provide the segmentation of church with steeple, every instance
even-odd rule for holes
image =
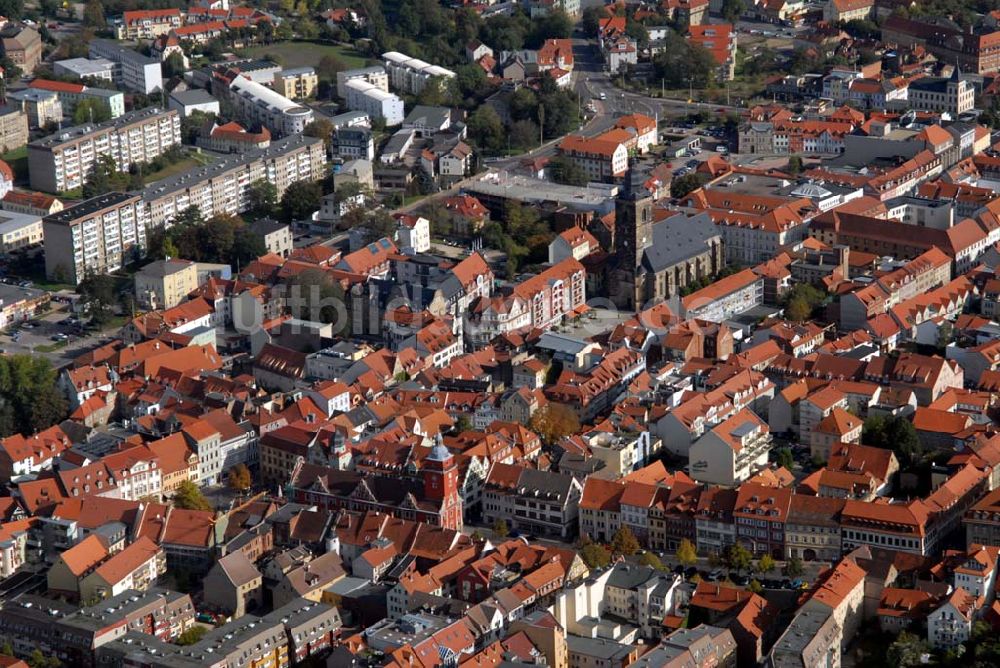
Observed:
[[[713,275],[722,269],[724,262],[723,241],[707,212],[690,217],[679,211],[657,210],[647,182],[648,176],[633,158],[616,202],[615,217],[615,244],[605,279],[609,297],[618,309],[637,311],[678,296],[681,289],[701,278]]]

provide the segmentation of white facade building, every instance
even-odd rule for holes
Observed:
[[[113,81],[127,88],[147,95],[154,92],[163,90],[162,68],[159,60],[141,54],[114,41],[99,39],[93,39],[89,44],[89,58],[103,58],[114,62]]]
[[[435,79],[449,79],[455,77],[455,73],[448,69],[393,51],[382,54],[392,88],[410,94],[416,95],[423,91],[429,82]]]
[[[266,127],[277,136],[286,136],[302,133],[307,125],[313,120],[313,113],[311,109],[298,104],[265,86],[242,76],[237,76],[230,85],[230,96],[238,115],[248,124],[260,124]]]
[[[384,118],[386,126],[393,126],[401,124],[405,117],[403,100],[393,94],[384,91],[372,84],[360,79],[354,79],[345,82],[346,102],[348,108],[355,111],[362,111],[368,114],[373,118]]]

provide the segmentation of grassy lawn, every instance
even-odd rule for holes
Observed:
[[[143,183],[147,185],[155,181],[161,180],[177,174],[192,170],[202,165],[210,163],[213,160],[204,154],[191,153],[185,158],[156,172],[143,176]]]
[[[261,58],[268,54],[276,55],[282,60],[281,64],[286,68],[290,67],[315,66],[323,56],[331,54],[337,56],[349,69],[365,67],[366,59],[351,46],[347,45],[321,44],[309,42],[283,42],[270,45],[254,47],[243,51],[250,57]]]
[[[131,320],[131,314],[127,315],[119,315],[113,316],[97,331],[104,332],[116,332],[122,328],[125,324]]]
[[[65,341],[61,341],[50,344],[34,346],[34,352],[45,353],[51,353],[66,347],[68,343]]]
[[[28,180],[28,167],[27,146],[23,146],[19,148],[2,155],[0,159],[8,163],[11,167],[14,173],[15,180],[19,182]]]

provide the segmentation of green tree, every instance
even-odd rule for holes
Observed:
[[[790,309],[796,317],[800,320],[808,319],[810,314],[824,303],[828,297],[827,293],[808,283],[797,283],[783,295],[782,301],[786,310],[786,316],[792,319],[797,319],[787,313]]]
[[[579,551],[581,558],[589,568],[603,568],[608,566],[611,561],[611,553],[603,546],[597,543],[589,542],[581,547]]]
[[[756,565],[756,572],[767,574],[773,571],[776,566],[775,560],[769,554],[765,554],[759,558]]]
[[[532,19],[530,32],[526,39],[526,47],[538,49],[548,39],[563,39],[571,37],[573,28],[573,22],[567,14],[561,9],[550,10],[546,15]]]
[[[738,572],[749,570],[752,564],[753,556],[746,548],[738,544],[734,544],[726,547],[725,559],[729,568],[734,569]]]
[[[698,560],[697,551],[695,546],[689,539],[682,539],[676,551],[676,558],[680,564],[689,567],[697,564]]]
[[[671,196],[676,199],[682,198],[701,187],[707,179],[706,175],[695,172],[691,172],[672,181],[671,186]]]
[[[513,120],[534,120],[537,115],[538,99],[535,93],[531,89],[522,87],[516,90],[510,97],[508,101],[508,110]]]
[[[785,309],[785,314],[788,319],[797,322],[802,322],[810,319],[812,312],[812,306],[803,298],[797,297],[788,301],[787,305]]]
[[[792,578],[796,578],[802,576],[804,572],[803,564],[800,558],[796,557],[793,557],[786,561],[784,572],[785,575]]]
[[[646,28],[641,22],[637,21],[632,18],[628,18],[627,20],[625,33],[635,41],[639,47],[643,49],[649,46],[649,34]]]
[[[281,198],[281,208],[283,217],[286,222],[309,219],[312,214],[320,208],[321,199],[323,195],[320,185],[314,181],[302,180],[290,184]]]
[[[509,536],[509,528],[506,520],[502,518],[498,518],[491,527],[494,535],[501,539],[503,539]]]
[[[923,449],[915,428],[909,420],[901,416],[891,416],[873,415],[865,420],[862,433],[862,442],[869,445],[892,450],[904,465],[909,465],[919,460],[923,454]]]
[[[250,470],[245,464],[241,463],[231,468],[228,472],[227,477],[228,486],[232,489],[241,492],[246,492],[252,487],[252,479]]]
[[[467,103],[471,106],[487,95],[493,88],[484,69],[476,62],[458,67],[455,71],[456,75],[453,80],[455,90],[460,102]]]
[[[201,133],[202,128],[215,119],[215,114],[208,113],[196,110],[192,112],[190,116],[183,117],[181,120],[181,132],[182,140],[185,144],[194,145]]]
[[[184,646],[193,645],[199,642],[206,634],[208,630],[205,626],[195,624],[184,631],[176,639],[176,644]]]
[[[111,113],[107,104],[95,99],[87,99],[79,101],[73,112],[73,124],[80,125],[87,123],[100,123],[111,119]]]
[[[583,12],[581,20],[581,27],[584,33],[588,37],[596,37],[598,33],[600,25],[600,21],[608,15],[605,6],[599,5],[587,7]]]
[[[288,284],[291,294],[288,305],[294,317],[326,323],[334,325],[335,334],[339,334],[347,325],[346,314],[340,311],[346,302],[343,288],[326,272],[318,268],[305,270],[292,278]]]
[[[316,74],[319,79],[331,82],[336,82],[338,72],[347,70],[348,66],[339,58],[335,55],[331,54],[327,54],[320,59],[316,66]]]
[[[539,127],[534,121],[523,119],[514,122],[510,125],[507,134],[511,146],[519,150],[527,150],[536,146],[540,138]]]
[[[454,424],[454,428],[455,432],[460,433],[467,431],[469,431],[473,428],[473,424],[467,415],[461,414],[456,420]]]
[[[553,180],[557,183],[576,186],[583,186],[587,184],[588,180],[586,172],[574,161],[565,156],[558,156],[549,162],[548,169],[551,170]]]
[[[639,563],[643,565],[648,566],[657,570],[665,570],[661,561],[655,553],[648,551],[640,555]]]
[[[566,405],[554,402],[550,402],[543,407],[536,411],[529,421],[530,428],[548,445],[555,444],[563,438],[578,432],[580,428],[579,418],[574,410]]]
[[[100,0],[89,0],[84,8],[83,19],[83,25],[87,27],[98,28],[102,28],[106,27],[105,10]]]
[[[248,202],[252,213],[257,216],[264,217],[270,217],[274,215],[278,200],[277,194],[277,190],[274,184],[265,179],[259,179],[250,185],[248,192]]]
[[[640,548],[638,541],[627,526],[621,526],[613,536],[611,544],[613,554],[617,556],[629,556],[635,554]]]
[[[194,482],[189,480],[185,480],[180,483],[175,491],[172,501],[175,507],[188,510],[212,510],[211,504]]]
[[[790,448],[785,447],[774,450],[775,456],[775,461],[778,466],[791,470],[794,466],[794,457]]]
[[[939,326],[936,338],[936,344],[938,349],[943,350],[951,343],[954,327],[950,321],[945,321]]]
[[[77,287],[77,292],[81,295],[84,311],[89,315],[91,323],[98,327],[105,325],[113,316],[114,308],[118,301],[116,295],[114,279],[106,274],[94,274],[86,277]]]
[[[238,228],[242,228],[244,223],[239,217],[228,214],[218,214],[206,220],[198,229],[198,235],[201,252],[199,257],[209,261],[219,262],[229,257],[235,240]]]
[[[467,127],[468,132],[473,141],[481,150],[492,151],[499,151],[505,144],[506,139],[503,124],[499,116],[493,107],[488,105],[482,105],[469,117]]]
[[[747,588],[751,592],[757,594],[761,594],[763,591],[763,587],[761,583],[756,579],[752,579],[749,583]]]
[[[797,175],[802,171],[803,167],[803,162],[801,157],[794,155],[790,157],[786,166],[786,170],[789,174],[793,175]]]
[[[182,54],[175,51],[171,53],[161,64],[163,76],[168,79],[178,76],[182,76],[186,70],[184,63],[184,59]]]
[[[656,55],[653,60],[655,77],[660,80],[669,88],[689,88],[702,89],[707,88],[713,83],[718,65],[710,52],[698,44],[689,41],[675,31],[668,31],[665,40],[664,50]]]
[[[307,136],[321,138],[324,142],[325,146],[329,149],[333,141],[334,129],[332,122],[325,118],[317,118],[306,126],[303,133]]]
[[[67,413],[66,399],[56,386],[56,373],[46,359],[26,354],[0,355],[0,436],[5,437],[17,433],[31,434],[46,429],[64,419]]]
[[[745,0],[724,0],[722,7],[722,15],[725,20],[730,23],[735,23],[740,17],[746,9]]]
[[[238,229],[228,258],[226,262],[235,268],[243,266],[249,262],[267,253],[267,248],[263,237],[247,229],[245,225]]]
[[[907,631],[902,631],[888,648],[886,658],[889,665],[904,668],[920,665],[922,655],[930,652],[930,647],[923,639]]]

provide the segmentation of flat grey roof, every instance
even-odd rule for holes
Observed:
[[[149,119],[163,115],[177,115],[177,110],[165,110],[158,107],[152,107],[144,109],[137,110],[124,114],[117,118],[95,124],[87,124],[66,128],[47,137],[29,143],[29,148],[52,149],[64,143],[76,140],[102,130],[122,128],[145,119]],[[120,94],[116,90],[111,93]],[[89,91],[102,89],[87,89]]]
[[[217,102],[216,98],[203,89],[191,89],[193,90],[182,91],[171,93],[170,99],[174,100],[183,105],[203,104]]]
[[[200,182],[220,175],[239,166],[258,160],[281,155],[298,148],[321,142],[321,139],[302,135],[292,135],[272,142],[268,148],[251,150],[241,154],[224,154],[218,160],[195,171],[175,175],[148,185],[141,193],[144,200],[151,201],[170,193]]]
[[[95,197],[45,217],[45,222],[70,224],[78,219],[92,214],[103,209],[138,198],[135,194],[125,193],[106,193],[106,194]]]
[[[305,74],[314,74],[315,72],[314,68],[310,66],[304,66],[302,67],[298,67],[285,69],[281,71],[281,76],[299,76]]]
[[[615,192],[614,187],[602,188],[569,186],[523,176],[510,174],[496,178],[482,178],[463,187],[463,191],[474,195],[479,194],[527,202],[553,202],[586,210],[594,210],[609,207]]]
[[[4,234],[34,223],[40,220],[41,216],[30,214],[19,213],[3,210],[0,213],[0,234]]]

